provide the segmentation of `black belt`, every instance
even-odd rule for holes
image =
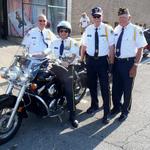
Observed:
[[[135,59],[135,57],[122,58],[119,58],[115,57],[115,60],[118,61],[131,61]]]
[[[98,57],[94,56],[91,56],[87,54],[86,53],[87,58],[88,58],[96,60],[107,58],[107,55],[103,56],[96,56]]]

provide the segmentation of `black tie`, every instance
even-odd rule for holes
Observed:
[[[94,56],[97,57],[98,57],[99,48],[99,44],[98,31],[97,32],[98,29],[96,27],[95,31],[96,29],[95,34],[95,51]]]
[[[124,32],[124,28],[122,28],[122,30],[118,39],[116,46],[116,56],[119,57],[121,53],[121,45],[122,39]]]
[[[62,56],[64,48],[64,41],[62,40],[60,47],[60,56]]]
[[[43,32],[41,30],[41,34],[43,42],[46,46],[48,49],[48,44],[45,42]]]

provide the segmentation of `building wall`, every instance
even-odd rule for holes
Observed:
[[[117,14],[118,8],[123,7],[128,7],[131,15],[132,17],[132,22],[144,25],[145,24],[147,25],[145,26],[150,26],[150,17],[149,13],[150,13],[149,9],[150,5],[150,0],[140,0],[142,1],[136,0],[72,0],[72,16],[71,21],[73,30],[73,34],[75,35],[79,34],[79,25],[78,27],[79,20],[81,16],[81,13],[85,11],[86,13],[87,11],[88,16],[91,17],[90,15],[91,9],[92,8],[97,5],[98,5],[103,9],[104,13],[104,18],[103,20],[114,26],[114,23],[118,21]]]

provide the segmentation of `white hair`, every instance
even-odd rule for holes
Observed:
[[[44,14],[40,14],[39,16],[38,14],[38,19],[41,17],[45,19],[47,22],[47,18]]]

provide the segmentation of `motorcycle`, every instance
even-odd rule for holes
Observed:
[[[57,61],[50,61],[49,63],[47,58],[43,59],[34,59],[25,53],[20,55],[15,55],[13,63],[8,67],[1,67],[0,72],[1,77],[2,77],[8,81],[8,86],[6,90],[5,94],[0,95],[0,145],[7,142],[14,137],[21,125],[23,119],[28,117],[28,112],[31,112],[35,114],[40,117],[58,117],[62,121],[61,115],[62,115],[66,107],[66,101],[62,86],[57,79],[56,75],[49,69],[46,69],[50,67],[45,67],[47,63],[52,65]],[[78,104],[85,94],[86,90],[86,72],[85,68],[84,68],[77,64],[78,65],[72,65],[74,69],[74,82],[75,104]]]

